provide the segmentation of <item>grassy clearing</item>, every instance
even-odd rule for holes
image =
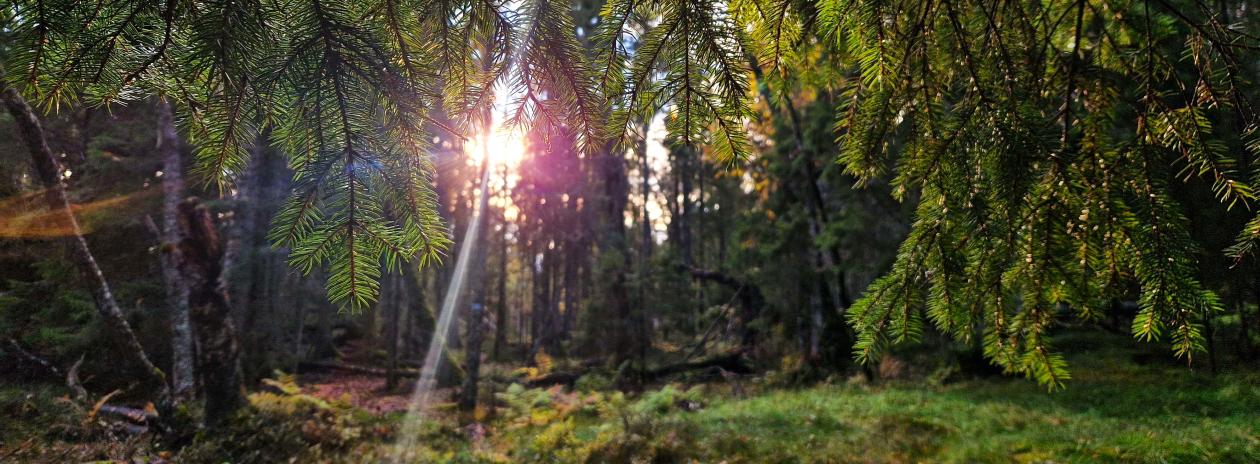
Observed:
[[[915,383],[824,385],[806,389],[767,391],[746,399],[667,388],[620,407],[601,395],[575,400],[559,398],[547,407],[575,412],[555,418],[535,415],[528,425],[513,425],[510,417],[489,440],[491,451],[472,454],[489,460],[596,462],[622,461],[669,462],[1009,462],[1260,462],[1260,375],[1254,372],[1232,372],[1213,376],[1168,364],[1139,365],[1131,361],[1143,352],[1126,345],[1089,347],[1092,354],[1071,357],[1075,377],[1066,390],[1050,393],[1026,380],[1005,378],[975,380],[934,387]],[[1063,340],[1090,346],[1099,342],[1094,334]],[[696,400],[704,407],[690,413],[677,405]]]
[[[1206,462],[1241,463],[1260,462],[1260,372],[1245,371],[1208,375],[1167,363],[1137,364],[1147,354],[1127,344],[1100,344],[1096,336],[1059,339],[1085,354],[1070,357],[1074,377],[1066,390],[1050,393],[1024,379],[992,378],[929,386],[922,381],[869,385],[856,381],[797,389],[772,389],[748,381],[749,398],[734,398],[722,384],[688,389],[673,384],[632,398],[616,392],[511,389],[498,395],[499,410],[481,425],[459,426],[453,416],[427,423],[422,441],[428,447],[416,451],[416,462],[715,462],[739,463],[852,462]],[[339,402],[326,402],[299,392],[294,384],[283,384],[280,392],[252,394],[255,412],[240,419],[231,431],[218,435],[200,434],[189,447],[172,455],[180,462],[382,462],[390,458],[399,415],[377,416]],[[164,454],[141,442],[121,443],[85,423],[49,390],[0,389],[0,411],[17,420],[0,423],[0,455],[23,462],[62,462],[55,458],[107,459]]]
[[[835,461],[840,462],[904,462],[925,461],[962,462],[1260,462],[1260,403],[1251,384],[1241,380],[1141,384],[1137,376],[1127,382],[1078,382],[1070,393],[1048,394],[1021,382],[971,382],[935,389],[908,387],[866,388],[845,386],[774,392],[746,400],[719,402],[697,413],[672,413],[696,433],[696,447],[690,456],[704,461],[757,462]]]

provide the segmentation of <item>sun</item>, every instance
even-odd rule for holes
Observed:
[[[480,134],[465,143],[465,151],[471,159],[477,162],[484,156],[488,157],[492,169],[503,167],[513,170],[519,165],[525,155],[525,141],[518,132],[509,130],[498,125],[497,120],[490,132]],[[483,149],[487,150],[483,154]]]
[[[488,144],[489,156],[491,164],[496,166],[501,165],[511,168],[516,167],[525,155],[525,140],[514,131],[510,131],[499,128],[491,132],[488,138]]]

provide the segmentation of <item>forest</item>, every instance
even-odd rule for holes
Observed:
[[[1260,0],[3,0],[0,11],[0,463],[507,463],[1260,462]]]

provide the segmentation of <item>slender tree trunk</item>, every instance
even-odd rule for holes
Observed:
[[[481,346],[484,339],[484,293],[470,305],[466,320],[468,334],[465,355],[465,376],[459,402],[459,408],[464,411],[471,411],[475,409],[477,403],[481,350]]]
[[[7,109],[14,119],[20,136],[28,147],[39,179],[47,190],[46,197],[50,210],[62,212],[72,232],[67,239],[75,263],[90,288],[98,311],[112,335],[124,347],[125,355],[140,368],[147,381],[158,389],[157,404],[164,410],[169,410],[170,392],[165,374],[151,362],[128,323],[91,251],[71,210],[58,163],[48,146],[39,120],[27,103],[15,89],[4,88],[3,98]]]
[[[1253,275],[1254,280],[1251,288],[1256,301],[1257,311],[1257,316],[1255,320],[1251,322],[1256,330],[1260,330],[1260,272],[1255,272]],[[1255,349],[1251,342],[1251,338],[1249,335],[1245,341],[1244,346],[1247,347],[1249,354],[1254,354],[1256,350]],[[1246,305],[1244,302],[1242,311],[1246,313]],[[1240,321],[1240,323],[1245,323],[1247,322]]]
[[[408,354],[421,352],[425,347],[426,339],[422,336],[433,328],[435,323],[431,316],[429,302],[427,298],[428,292],[427,284],[430,279],[426,279],[426,273],[416,267],[407,267],[404,271],[404,275],[408,277],[404,283],[408,287],[404,293],[407,306],[406,314],[407,318],[407,333],[405,339],[409,342],[403,351]]]
[[[194,343],[189,312],[189,291],[180,274],[175,254],[168,252],[171,248],[177,246],[180,240],[178,208],[184,196],[183,168],[179,138],[175,128],[171,106],[165,98],[160,98],[156,104],[157,120],[157,149],[163,161],[162,182],[163,195],[162,268],[169,306],[172,350],[172,365],[171,380],[175,401],[181,401],[195,396]]]
[[[602,306],[610,310],[611,316],[624,325],[615,331],[613,343],[614,360],[618,363],[634,358],[637,352],[641,362],[645,354],[646,344],[645,334],[636,329],[643,312],[634,313],[629,300],[627,280],[624,270],[629,269],[629,258],[624,221],[628,190],[628,182],[623,159],[619,151],[608,147],[593,158],[596,182],[602,187],[595,194],[596,216],[599,229],[596,235],[596,245],[602,254],[616,253],[614,257],[620,264],[608,274],[599,276],[604,288]]]
[[[680,243],[682,239],[679,232],[682,214],[678,205],[678,198],[681,190],[678,186],[677,180],[680,169],[678,165],[678,155],[677,150],[669,150],[668,157],[668,162],[670,166],[670,176],[668,180],[668,188],[662,183],[662,188],[665,198],[669,221],[667,225],[667,240],[671,243]],[[662,179],[663,182],[667,179]]]
[[[637,329],[641,335],[646,333],[646,325],[648,317],[648,287],[650,282],[649,273],[651,257],[654,244],[650,211],[648,206],[650,201],[651,189],[650,185],[651,169],[647,153],[647,138],[650,131],[650,119],[640,118],[639,125],[642,129],[642,135],[637,142],[635,148],[639,163],[640,178],[641,214],[641,244],[639,248],[638,257],[637,301],[640,320]]]
[[[693,187],[693,179],[694,173],[693,164],[695,157],[699,156],[691,145],[681,149],[679,155],[679,171],[675,174],[679,181],[680,190],[679,195],[681,204],[680,208],[681,214],[679,219],[680,225],[680,244],[683,262],[688,268],[694,265],[693,235],[692,224],[694,205],[690,197]]]
[[[810,312],[808,322],[808,344],[807,359],[816,364],[820,362],[822,358],[822,341],[824,328],[824,295],[826,284],[821,275],[817,275],[814,280],[813,291],[810,298]],[[815,272],[822,272],[822,270],[818,270]]]
[[[815,171],[812,158],[802,162],[808,181],[798,196],[804,199],[809,215],[809,228],[812,241],[817,244],[817,237],[828,222],[822,190],[819,186],[820,177]],[[853,303],[847,291],[845,273],[838,268],[840,260],[839,253],[833,247],[820,247],[821,257],[824,268],[828,270],[835,270],[837,280],[834,284],[828,283],[827,289],[838,311],[843,312]],[[783,98],[783,107],[772,109],[779,117],[786,116],[791,126],[796,149],[790,152],[790,157],[808,156],[804,139],[804,130],[801,125],[800,118],[791,98]],[[761,80],[763,73],[758,62],[750,57],[750,65],[756,78]],[[768,86],[761,86],[760,91],[762,98],[769,102],[774,102]]]
[[[327,359],[336,356],[337,350],[333,336],[333,327],[336,310],[325,300],[314,302],[312,309],[315,313],[315,330],[306,350],[313,359]],[[315,278],[307,279],[306,292],[313,294],[318,294],[324,291],[316,282],[326,277],[318,274]]]
[[[550,270],[552,256],[549,250],[543,250],[541,262],[536,267],[541,268],[536,271],[533,284],[534,290],[532,312],[532,325],[531,329],[532,337],[531,349],[529,355],[531,363],[539,350],[545,350],[545,346],[549,341],[548,333],[550,324],[550,310],[551,304],[549,300]]]
[[[386,382],[386,389],[391,391],[396,388],[398,379],[398,351],[400,328],[405,301],[402,294],[403,288],[401,274],[389,276],[389,293],[388,304],[390,321],[388,327],[387,343],[388,363],[388,370]]]
[[[654,244],[652,238],[652,226],[649,207],[651,190],[650,184],[651,170],[647,153],[647,137],[650,127],[650,120],[640,120],[640,125],[643,129],[643,135],[638,141],[636,148],[640,166],[641,214],[641,223],[642,245],[640,249],[641,271],[646,271],[646,266],[651,255]]]
[[[578,262],[577,257],[580,250],[577,240],[572,240],[566,244],[563,276],[564,282],[563,286],[564,296],[564,311],[560,339],[569,340],[579,304],[579,300],[577,296],[577,289],[579,285],[577,273]]]
[[[294,340],[293,359],[292,372],[297,372],[300,364],[305,358],[304,353],[303,340],[305,329],[305,325],[307,309],[305,298],[301,298],[298,305],[296,317],[296,324]]]
[[[475,210],[478,214],[475,220],[479,221],[477,228],[482,231],[476,238],[478,242],[472,258],[477,265],[474,272],[477,277],[469,290],[474,296],[466,314],[465,377],[459,403],[460,410],[471,411],[476,408],[479,383],[479,374],[484,336],[486,292],[485,277],[487,264],[489,236],[488,226],[490,222],[489,201],[490,191],[488,187],[489,178],[489,142],[488,137],[482,143],[483,149],[480,174],[481,194]]]
[[[1248,318],[1246,303],[1241,298],[1235,304],[1239,319],[1239,333],[1240,343],[1238,343],[1238,355],[1245,360],[1251,358],[1252,352],[1252,348],[1250,330],[1250,322]]]
[[[545,342],[547,350],[552,354],[558,354],[557,347],[559,340],[561,318],[559,292],[562,268],[562,258],[565,250],[561,247],[549,251],[549,255],[546,261],[548,270],[546,291],[547,299],[547,318]]]
[[[500,209],[499,221],[502,228],[499,238],[500,242],[499,253],[499,262],[496,307],[496,314],[495,337],[492,350],[492,358],[496,360],[500,359],[501,351],[506,343],[508,324],[507,283],[508,241],[508,225],[506,217],[506,201]],[[504,200],[508,198],[507,182],[507,168],[504,164],[502,171],[502,192]]]
[[[1216,351],[1216,345],[1215,341],[1216,335],[1215,327],[1212,320],[1212,314],[1208,311],[1204,309],[1203,314],[1204,324],[1205,328],[1204,332],[1210,373],[1214,375],[1218,373],[1218,365]]]
[[[222,278],[224,245],[208,211],[197,199],[190,198],[179,205],[179,228],[182,237],[178,251],[181,270],[190,288],[189,301],[200,348],[199,365],[203,380],[205,401],[205,424],[210,427],[218,427],[246,402],[241,387],[241,370],[238,345],[225,283]]]
[[[695,251],[694,266],[704,269],[706,265],[705,256],[705,181],[706,172],[704,158],[697,152],[697,189],[698,195],[696,213],[696,230],[694,247]],[[706,300],[705,283],[701,281],[696,281],[695,296],[696,302],[697,320],[702,317],[707,307]]]

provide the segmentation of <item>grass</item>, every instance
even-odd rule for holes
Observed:
[[[1176,385],[1137,382],[1138,376],[1124,382],[1080,381],[1068,392],[1050,394],[1022,383],[1006,381],[971,382],[940,388],[901,386],[874,388],[845,386],[774,392],[746,400],[722,401],[694,414],[675,413],[694,426],[699,440],[694,457],[703,461],[756,462],[1095,462],[1260,462],[1260,416],[1254,388],[1231,379],[1220,382],[1180,382]]]
[[[420,462],[705,462],[746,463],[849,462],[872,463],[931,462],[1058,463],[1075,462],[1260,463],[1260,372],[1239,371],[1210,375],[1152,357],[1148,349],[1121,338],[1109,338],[1095,333],[1060,337],[1059,342],[1076,350],[1068,353],[1074,377],[1065,390],[1050,392],[1023,378],[987,378],[932,386],[925,381],[869,384],[856,380],[796,389],[770,388],[748,380],[751,397],[735,399],[722,384],[693,388],[670,386],[632,398],[616,392],[574,392],[514,388],[500,394],[498,413],[481,427],[461,427],[451,417],[426,424]],[[253,396],[258,412],[242,420],[239,428],[224,436],[202,438],[177,456],[187,462],[377,462],[391,457],[391,424],[398,416],[365,418],[344,406],[327,406],[304,395],[291,396],[261,393]],[[17,446],[38,450],[42,445],[17,438],[37,430],[65,445],[44,450],[64,449],[82,438],[101,435],[49,431],[48,423],[19,425],[23,417],[78,424],[79,417],[63,417],[62,404],[35,390],[0,389],[0,410],[19,421],[0,424],[0,457]],[[116,443],[109,453],[74,453],[79,457],[117,457]],[[33,456],[26,451],[9,457]]]
[[[1089,353],[1069,354],[1074,377],[1066,389],[1050,393],[1028,380],[1008,378],[974,380],[936,386],[913,383],[823,385],[804,389],[768,391],[742,400],[711,394],[698,396],[704,407],[694,413],[671,407],[658,414],[577,414],[564,427],[572,437],[568,440],[555,440],[556,424],[527,427],[497,436],[500,459],[547,461],[560,460],[613,461],[631,458],[661,462],[1019,462],[1194,462],[1243,463],[1260,462],[1260,375],[1254,372],[1234,372],[1211,376],[1168,363],[1136,364],[1142,349],[1129,343],[1108,345],[1095,333],[1061,339],[1090,349]],[[574,450],[539,450],[542,444]],[[627,440],[635,449],[625,450]]]

